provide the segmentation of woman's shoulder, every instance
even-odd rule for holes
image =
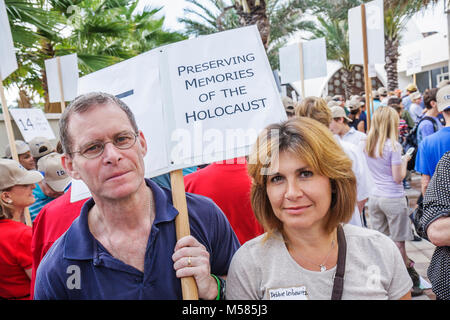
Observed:
[[[235,255],[238,255],[247,259],[259,259],[271,254],[271,252],[279,252],[284,244],[283,238],[279,232],[275,232],[269,236],[265,233],[246,242],[239,248]]]
[[[395,246],[395,243],[387,236],[380,232],[376,230],[371,229],[357,226],[349,224],[345,224],[343,228],[347,241],[349,242],[354,246],[358,246],[362,250],[383,250],[388,247],[390,248]]]

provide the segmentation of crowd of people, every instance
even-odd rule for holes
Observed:
[[[19,162],[13,160],[9,146],[0,162],[0,299],[182,299],[181,277],[194,277],[199,299],[407,299],[422,294],[419,276],[406,252],[405,242],[421,236],[437,246],[427,273],[437,299],[450,299],[450,182],[449,178],[450,124],[450,81],[421,93],[413,83],[404,90],[389,92],[383,87],[373,92],[373,112],[368,120],[368,104],[364,96],[307,97],[297,102],[287,97],[282,99],[289,120],[270,125],[260,133],[249,156],[183,169],[191,235],[177,239],[175,218],[179,215],[173,204],[168,174],[149,179],[144,177],[144,157],[148,148],[146,138],[137,125],[133,113],[123,101],[109,94],[94,92],[77,97],[65,110],[59,122],[60,139],[56,146],[44,138],[36,138],[28,143],[15,141]],[[424,210],[419,225],[413,225],[406,195],[412,171],[421,174],[421,194],[416,205]],[[91,191],[91,198],[71,202],[71,179],[81,179]],[[24,224],[29,210],[32,226]]]

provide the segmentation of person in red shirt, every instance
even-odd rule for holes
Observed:
[[[263,229],[256,219],[251,207],[250,198],[251,181],[247,171],[247,164],[245,158],[241,157],[221,162],[212,163],[206,167],[184,177],[185,187],[186,192],[202,195],[212,199],[224,213],[229,221],[241,244],[263,233]]]
[[[31,255],[31,228],[23,223],[25,209],[35,201],[34,196],[32,192],[36,184],[44,178],[38,171],[29,171],[22,167],[17,161],[9,159],[0,159],[0,299],[4,299],[25,300],[30,299],[30,289],[31,267],[32,262]]]
[[[80,214],[81,208],[88,198],[72,203],[70,202],[71,188],[69,188],[64,194],[44,206],[36,218],[33,223],[31,244],[32,260],[31,289],[31,298],[34,294],[34,288],[36,273],[38,267],[41,261],[54,242],[69,228],[72,223]]]

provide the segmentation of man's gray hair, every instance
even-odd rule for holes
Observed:
[[[71,155],[72,151],[72,140],[68,130],[69,121],[72,114],[79,114],[87,111],[94,107],[100,106],[111,103],[116,105],[125,112],[136,134],[139,130],[135,118],[131,110],[123,101],[111,94],[100,92],[93,92],[81,95],[75,98],[64,111],[59,121],[60,141],[65,154]]]

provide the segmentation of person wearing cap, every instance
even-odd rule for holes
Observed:
[[[44,156],[53,152],[55,152],[55,148],[49,140],[44,137],[35,137],[28,143],[29,145],[31,154],[35,161],[37,166],[37,164],[38,160]]]
[[[29,299],[30,293],[30,289],[31,267],[32,263],[31,254],[31,240],[32,232],[31,227],[24,224],[24,210],[35,201],[32,191],[36,183],[43,179],[42,175],[37,171],[24,169],[17,161],[10,159],[0,159],[0,299]]]
[[[424,138],[418,147],[418,151],[416,157],[415,170],[422,175],[421,178],[422,192],[424,195],[430,180],[434,173],[437,164],[443,154],[450,150],[450,85],[446,85],[438,90],[436,94],[436,99],[437,109],[443,116],[446,124],[444,128]]]
[[[93,92],[76,97],[65,110],[60,119],[60,139],[64,152],[62,159],[64,169],[74,179],[82,180],[88,188],[92,197],[84,203],[79,216],[62,236],[54,243],[41,262],[36,273],[34,300],[62,299],[66,300],[117,299],[121,300],[148,299],[173,300],[183,298],[180,278],[193,277],[198,290],[198,298],[211,300],[224,298],[224,280],[220,277],[226,275],[233,255],[241,245],[223,212],[209,199],[200,195],[186,194],[186,203],[189,214],[190,235],[177,240],[175,220],[179,213],[173,204],[171,191],[160,187],[154,182],[144,177],[145,171],[144,157],[147,152],[147,142],[142,131],[139,130],[133,113],[125,103],[113,95],[99,92]]]
[[[361,107],[364,106],[364,102],[361,101],[358,97],[359,96],[354,96],[356,97],[350,99],[347,103],[347,107],[349,108],[350,112],[351,113],[347,116],[353,121],[349,123],[349,126],[354,128],[359,131],[363,133],[365,133],[365,127],[364,116],[362,119],[361,116],[362,112]]]
[[[366,138],[365,134],[357,130],[353,127],[348,126],[353,120],[345,115],[345,111],[340,107],[335,106],[331,108],[332,120],[329,126],[330,130],[342,140],[353,144],[358,145]]]
[[[38,183],[35,189],[33,190],[36,200],[34,204],[30,206],[30,217],[33,222],[44,205],[62,195],[71,182],[71,178],[64,169],[61,162],[61,155],[57,153],[53,152],[39,159],[38,164],[38,170],[43,173],[44,179]]]
[[[386,88],[384,87],[379,87],[377,91],[379,95],[380,105],[386,106],[388,101],[388,92]]]
[[[426,111],[422,108],[421,104],[422,100],[422,96],[420,92],[416,91],[417,92],[411,93],[409,97],[412,103],[411,104],[409,110],[409,112],[414,122],[417,123],[423,115],[423,113]]]
[[[381,103],[380,98],[380,94],[379,96],[378,90],[372,90],[373,107],[373,112],[375,112],[378,107],[379,107]]]
[[[16,140],[15,143],[19,161],[20,163],[25,169],[30,170],[34,170],[36,169],[36,165],[34,160],[31,154],[29,145],[24,141],[20,140]],[[10,159],[12,159],[12,155],[10,146],[8,144],[5,150],[5,158]]]
[[[406,110],[409,112],[412,102],[410,95],[413,93],[418,91],[418,90],[417,86],[413,83],[410,83],[405,89],[406,93],[402,98],[402,102],[404,106],[405,110]],[[423,100],[420,103],[421,106],[423,110],[425,107]]]

